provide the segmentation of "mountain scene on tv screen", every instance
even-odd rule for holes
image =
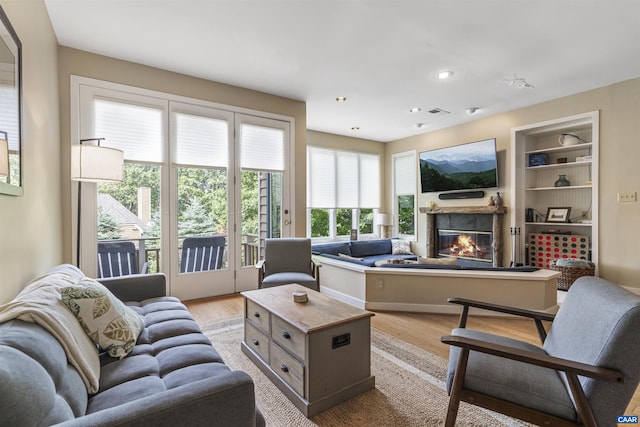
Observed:
[[[422,192],[476,189],[496,187],[496,164],[494,160],[488,160],[480,161],[464,159],[448,160],[442,160],[437,161],[420,158]]]

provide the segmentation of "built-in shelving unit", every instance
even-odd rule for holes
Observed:
[[[597,265],[598,253],[598,180],[599,112],[596,111],[539,123],[513,128],[511,134],[512,185],[511,198],[513,205],[511,211],[511,226],[520,230],[520,240],[516,242],[520,260],[530,260],[527,256],[532,233],[586,236],[588,241],[588,258]],[[546,221],[546,216],[549,208],[570,208],[569,222]],[[582,142],[574,145],[562,146],[559,142],[559,138],[564,132],[578,136]],[[565,175],[572,185],[556,188],[555,183],[561,175]],[[538,161],[529,161],[538,156]]]

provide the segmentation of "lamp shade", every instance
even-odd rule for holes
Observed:
[[[71,179],[76,181],[97,182],[123,182],[123,170],[124,160],[123,151],[116,149],[107,147],[82,144],[72,146],[71,171]]]
[[[9,175],[9,161],[8,144],[8,140],[0,138],[0,177],[5,177]]]
[[[392,225],[391,219],[391,215],[390,214],[380,213],[378,214],[377,215],[377,220],[378,224],[383,225]]]

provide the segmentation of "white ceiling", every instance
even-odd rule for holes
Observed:
[[[308,129],[385,142],[450,126],[640,76],[640,0],[45,0],[59,44],[189,75],[266,92],[306,102]],[[522,90],[505,82],[517,75],[535,88]],[[455,71],[448,81],[436,81],[432,75],[444,69]],[[437,107],[451,113],[435,115],[427,111]],[[480,107],[473,116],[466,113],[468,107]],[[334,100],[340,95],[348,98],[343,104]],[[411,107],[421,107],[420,113],[409,113]]]

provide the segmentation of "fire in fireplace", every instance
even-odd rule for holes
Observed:
[[[454,230],[438,229],[437,233],[438,255],[445,256],[453,256],[464,259],[485,262],[492,262],[492,233],[483,231],[474,231]]]

